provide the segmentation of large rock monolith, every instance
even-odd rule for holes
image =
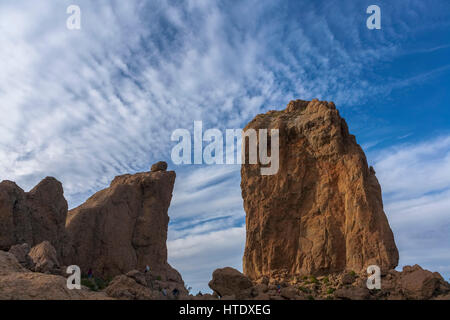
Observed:
[[[243,261],[244,273],[252,279],[279,273],[318,275],[349,270],[361,271],[374,263],[386,271],[397,266],[399,256],[392,232],[383,209],[381,189],[372,167],[368,166],[366,156],[332,102],[295,100],[290,102],[284,111],[272,111],[257,116],[243,129],[279,129],[279,171],[273,175],[261,175],[261,164],[243,164],[241,170],[241,186],[246,216],[246,245]]]

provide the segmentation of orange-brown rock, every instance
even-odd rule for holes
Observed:
[[[362,271],[369,265],[375,264],[386,270],[394,268],[398,262],[398,251],[383,208],[381,189],[373,169],[369,168],[363,151],[349,131],[346,123],[332,102],[295,100],[290,102],[284,111],[273,111],[257,116],[243,129],[279,129],[279,170],[275,175],[263,176],[260,172],[261,164],[243,164],[241,170],[241,186],[246,214],[246,245],[243,261],[244,273],[252,279],[277,273],[318,275],[349,270]]]
[[[47,240],[56,248],[58,255],[62,255],[66,241],[65,225],[68,206],[63,194],[63,189],[61,183],[53,178],[47,177],[29,192],[25,192],[13,182],[9,181],[4,181],[0,183],[0,250],[9,250],[13,245],[26,243],[33,246]]]
[[[143,271],[148,264],[152,274],[165,278],[169,275],[182,283],[181,275],[167,263],[167,249],[166,244],[169,219],[168,212],[175,180],[175,171],[158,171],[138,173],[133,175],[128,174],[116,177],[108,188],[98,192],[90,198],[83,204],[69,212],[67,222],[67,231],[72,247],[69,254],[64,257],[64,264],[69,265],[78,265],[84,274],[91,268],[95,276],[99,275],[105,277],[120,275],[135,269]]]
[[[29,255],[33,261],[34,267],[34,271],[38,272],[47,273],[56,273],[61,274],[60,266],[55,248],[47,241],[45,241],[35,246],[30,250]]]
[[[241,297],[246,294],[250,293],[249,289],[253,286],[252,281],[243,274],[237,270],[233,268],[229,267],[224,267],[226,268],[217,269],[213,272],[212,279],[208,284],[211,289],[220,296],[223,297],[228,296]]]

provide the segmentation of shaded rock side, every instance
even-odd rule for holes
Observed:
[[[212,279],[208,284],[211,289],[221,297],[229,296],[233,296],[238,298],[242,295],[246,293],[246,291],[253,286],[253,285],[250,279],[236,269],[230,267],[226,267],[221,269],[217,269],[213,272]]]
[[[0,183],[0,250],[9,250],[13,245],[26,243],[33,246],[47,240],[55,247],[59,256],[63,256],[62,255],[66,241],[65,225],[68,207],[67,202],[64,197],[62,184],[54,178],[47,177],[29,192],[25,192],[13,182],[9,181],[4,181]]]
[[[397,266],[399,256],[392,232],[383,209],[381,190],[373,168],[369,168],[363,151],[349,131],[347,125],[332,102],[295,100],[290,102],[284,111],[272,111],[257,116],[243,129],[279,129],[279,170],[275,175],[261,176],[260,164],[243,164],[241,170],[241,186],[246,216],[246,244],[243,262],[244,272],[251,280],[281,272],[292,274],[318,275],[349,270],[361,271],[374,263],[386,271]],[[248,163],[248,148],[244,152]]]
[[[20,264],[27,269],[31,269],[30,270],[34,269],[34,263],[32,259],[29,255],[31,249],[29,245],[25,243],[23,244],[19,244],[12,246],[8,252],[14,255]]]
[[[152,273],[166,278],[168,273],[182,282],[180,274],[168,265],[166,244],[169,219],[168,212],[176,175],[174,171],[159,171],[139,173],[132,175],[128,174],[116,177],[108,188],[98,192],[90,198],[83,204],[69,212],[66,227],[72,246],[70,251],[63,261],[65,265],[78,265],[84,274],[91,268],[95,276],[113,277],[135,269],[143,271],[148,264]]]

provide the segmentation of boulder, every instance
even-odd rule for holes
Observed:
[[[132,270],[127,273],[126,276],[131,278],[137,282],[139,284],[144,286],[148,286],[147,280],[145,274],[136,270]]]
[[[30,250],[31,250],[30,246],[26,243],[22,243],[24,244],[20,244],[12,246],[8,252],[14,255],[20,264],[24,267],[28,269],[34,269],[34,263],[32,259],[29,255]]]
[[[153,298],[151,290],[147,287],[137,282],[131,277],[125,275],[121,275],[114,278],[113,280],[105,290],[105,292],[108,296],[119,299],[128,300],[149,300]]]
[[[283,298],[291,300],[294,300],[299,293],[299,291],[293,287],[285,287],[280,290],[280,294]]]
[[[334,296],[339,299],[348,300],[367,300],[370,298],[370,294],[368,289],[367,288],[355,287],[344,288],[346,287],[338,289],[334,292]]]
[[[244,295],[249,295],[248,289],[250,289],[253,285],[249,278],[237,270],[230,267],[226,267],[221,269],[217,269],[213,272],[212,279],[209,283],[209,287],[221,297],[226,296],[231,296],[233,295],[239,298]]]
[[[47,240],[37,245],[32,248],[29,254],[34,264],[34,269],[36,272],[49,273],[60,273],[60,266],[55,248]]]
[[[450,292],[450,286],[442,277],[439,273],[426,270],[417,265],[412,266],[405,266],[400,278],[398,287],[400,287],[402,292],[406,299],[417,300],[426,300],[439,295],[444,295]]]
[[[168,166],[166,162],[162,161],[159,161],[151,166],[151,172],[166,171]]]
[[[246,243],[243,261],[244,274],[253,280],[276,273],[310,275],[324,275],[351,270],[364,273],[368,265],[376,264],[386,271],[397,266],[399,256],[394,237],[383,209],[381,189],[373,169],[369,168],[364,152],[350,133],[346,123],[332,102],[295,100],[290,102],[285,110],[268,112],[257,116],[245,127],[244,131],[264,129],[279,129],[279,171],[272,175],[261,175],[261,168],[266,167],[260,163],[249,164],[249,148],[244,149],[245,161],[241,168],[241,186],[246,216]],[[271,145],[270,134],[267,141]]]

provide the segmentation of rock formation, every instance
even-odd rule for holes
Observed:
[[[209,283],[209,287],[216,293],[221,297],[228,296],[234,296],[236,299],[245,294],[246,290],[252,287],[253,285],[252,283],[247,277],[237,270],[230,267],[225,267],[227,268],[218,269],[213,272],[212,280]]]
[[[30,250],[29,255],[32,260],[34,265],[34,269],[36,272],[49,273],[54,273],[61,274],[60,266],[55,248],[47,241],[45,241],[35,246]]]
[[[217,294],[221,293],[223,299],[268,300],[450,300],[450,284],[444,280],[440,274],[422,269],[419,265],[414,266],[405,266],[402,271],[390,270],[381,276],[381,290],[368,290],[367,285],[367,273],[345,272],[331,274],[324,276],[306,276],[283,274],[278,274],[272,277],[263,276],[252,283],[246,276],[231,268],[216,269],[213,274],[213,278],[209,285]],[[195,297],[199,300],[204,297]],[[215,298],[210,296],[206,299]]]
[[[106,291],[112,297],[132,299],[167,298],[163,293],[171,292],[176,288],[181,296],[188,294],[180,274],[167,263],[167,249],[166,244],[169,219],[168,212],[175,180],[175,171],[166,172],[167,163],[161,161],[153,165],[150,172],[139,173],[134,175],[127,174],[114,178],[110,187],[95,194],[82,205],[67,213],[67,203],[63,195],[62,184],[53,178],[46,178],[29,192],[25,192],[14,183],[6,180],[0,183],[0,250],[10,250],[10,253],[0,252],[0,291],[5,290],[0,295],[0,299],[62,299],[69,298],[82,299],[91,297],[84,291],[68,291],[64,277],[58,276],[65,274],[60,262],[70,265],[78,265],[85,275],[91,268],[95,277],[91,279],[93,289],[98,287],[95,281],[117,276]],[[148,264],[150,271],[144,274],[133,269],[144,270]],[[140,278],[145,279],[140,283],[135,281]],[[92,298],[108,296],[98,295]],[[29,291],[23,286],[30,286]],[[51,277],[48,273],[56,274]]]
[[[92,292],[85,288],[78,290],[69,290],[66,284],[67,280],[61,276],[51,275],[34,272],[29,271],[21,266],[13,254],[0,251],[0,300],[29,300],[33,299],[42,300],[95,300],[112,299],[103,293]]]
[[[8,252],[14,255],[20,264],[27,269],[34,270],[34,263],[32,259],[29,255],[31,249],[29,245],[26,243],[22,244],[20,244],[12,246]]]
[[[145,172],[132,175],[128,174],[116,177],[108,188],[98,192],[90,198],[83,204],[69,212],[67,222],[67,230],[72,248],[64,259],[66,265],[77,264],[85,274],[89,269],[93,270],[94,275],[100,275],[104,277],[111,277],[123,274],[133,269],[142,270],[148,265],[152,274],[156,274],[164,278],[169,276],[182,283],[181,275],[167,263],[167,249],[166,244],[169,219],[168,212],[175,180],[175,172],[159,170],[155,172]]]
[[[53,178],[47,177],[29,192],[25,192],[13,182],[9,181],[4,181],[0,183],[0,250],[9,250],[12,245],[27,243],[31,246],[36,245],[46,240],[50,242],[57,250],[58,255],[62,255],[63,250],[66,242],[65,225],[68,206],[63,194],[63,189],[61,183]]]
[[[396,267],[399,258],[393,235],[383,209],[381,190],[373,168],[369,168],[363,151],[349,131],[345,120],[341,118],[333,103],[315,100],[311,101],[296,100],[290,102],[285,110],[269,112],[255,117],[244,129],[279,129],[280,144],[279,171],[275,175],[265,176],[260,174],[260,164],[243,164],[241,170],[241,186],[246,216],[246,245],[243,261],[244,273],[252,279],[282,273],[306,275],[321,275],[349,270],[361,271],[374,263],[385,271]]]
[[[111,297],[124,300],[155,300],[178,299],[185,299],[188,295],[188,291],[185,289],[184,284],[177,279],[162,278],[151,273],[143,273],[136,270],[132,270],[126,274],[115,277],[106,289],[105,292]],[[176,288],[178,292],[175,296],[173,292]]]

